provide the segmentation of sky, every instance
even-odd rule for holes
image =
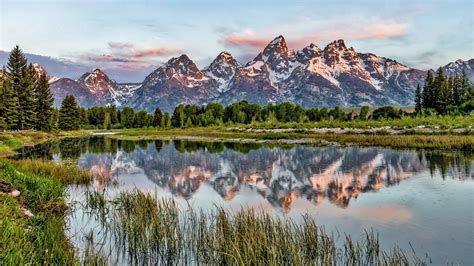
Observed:
[[[212,1],[184,0],[153,1],[71,0],[39,1],[0,0],[0,50],[8,51],[18,44],[24,52],[58,58],[86,66],[119,70],[125,73],[155,68],[172,57],[185,53],[200,67],[205,67],[222,51],[228,51],[243,64],[255,57],[275,36],[283,35],[291,49],[298,50],[313,42],[322,48],[335,39],[343,39],[358,52],[370,52],[396,60],[411,67],[422,69],[434,68],[459,59],[465,60],[474,58],[474,0],[431,0],[387,1],[379,0],[339,1],[335,0],[317,1],[281,1],[277,0],[243,1],[216,0]]]

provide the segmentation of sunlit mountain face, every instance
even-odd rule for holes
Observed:
[[[175,196],[188,200],[200,195],[203,186],[210,188],[225,201],[231,201],[243,191],[256,195],[284,212],[289,211],[294,200],[303,199],[316,205],[326,200],[339,207],[344,208],[354,199],[365,193],[376,192],[397,184],[420,173],[437,173],[441,176],[457,179],[473,179],[472,162],[457,155],[436,153],[421,153],[414,151],[401,151],[377,148],[356,148],[296,146],[272,147],[259,144],[209,143],[181,141],[168,142],[156,141],[133,142],[99,138],[90,139],[72,139],[37,147],[31,150],[25,150],[22,156],[76,160],[80,167],[88,169],[94,177],[93,186],[99,189],[117,186],[124,180],[135,187],[155,185]],[[145,179],[147,183],[138,180],[137,176]],[[71,154],[70,150],[78,151]]]

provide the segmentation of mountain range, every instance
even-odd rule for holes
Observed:
[[[106,105],[129,106],[137,110],[145,109],[151,113],[157,106],[164,111],[171,112],[177,104],[205,104],[211,102],[219,102],[223,104],[229,104],[243,100],[253,103],[262,104],[291,101],[305,107],[359,106],[366,105],[376,106],[389,105],[412,105],[417,84],[423,85],[426,71],[411,68],[394,60],[369,53],[360,53],[345,45],[344,40],[335,40],[322,49],[311,43],[300,51],[294,51],[288,47],[283,36],[279,36],[273,40],[252,60],[245,64],[238,63],[229,52],[221,52],[208,67],[201,69],[185,54],[171,59],[148,75],[141,83],[119,83],[110,79],[100,68],[86,73],[76,80],[68,78],[51,78],[50,86],[55,98],[55,105],[59,105],[63,98],[69,94],[74,95],[82,106]],[[464,70],[474,81],[474,59],[467,61],[460,60],[448,64],[443,68],[448,75],[461,74]]]

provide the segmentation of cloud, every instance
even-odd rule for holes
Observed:
[[[130,43],[116,42],[109,42],[108,44],[110,49],[118,55],[129,58],[145,58],[154,57],[167,56],[175,54],[180,50],[174,47],[166,46],[156,47],[142,46]]]
[[[70,57],[83,64],[104,68],[116,68],[126,70],[136,70],[148,68],[152,65],[156,65],[164,59],[163,57],[168,57],[181,51],[175,47],[167,46],[160,46],[156,47],[150,46],[145,46],[127,42],[108,42],[108,51],[105,53],[99,53],[89,52],[71,55]]]
[[[405,36],[410,26],[410,24],[391,21],[385,22],[376,22],[354,23],[354,25],[341,24],[335,25],[331,28],[323,29],[318,29],[308,32],[296,34],[287,27],[275,27],[285,29],[284,32],[273,31],[266,34],[256,34],[253,30],[247,29],[241,32],[226,33],[221,39],[220,42],[229,47],[250,48],[256,48],[260,49],[266,46],[275,36],[284,35],[289,45],[298,48],[304,47],[310,43],[318,41],[327,43],[337,39],[354,40],[372,40],[395,39]]]
[[[248,47],[261,48],[268,44],[269,40],[269,38],[256,36],[254,32],[249,30],[245,30],[245,31],[238,33],[231,33],[223,38],[221,41],[224,45],[228,46],[241,47],[241,46]]]

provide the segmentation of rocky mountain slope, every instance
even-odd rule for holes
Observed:
[[[74,80],[67,78],[61,78],[53,80],[50,80],[50,87],[55,99],[54,105],[58,107],[64,97],[69,94],[74,95],[81,106],[90,107],[97,105],[112,105],[121,106],[133,93],[137,89],[142,85],[130,83],[126,84],[119,84],[112,80],[102,71],[96,68],[91,72],[84,73],[78,80]]]
[[[471,81],[474,81],[474,59],[471,59],[467,61],[462,60],[458,60],[454,62],[452,62],[443,67],[444,71],[447,75],[453,76],[456,75],[461,76],[464,72],[468,76]]]
[[[283,36],[279,36],[273,40],[251,61],[242,66],[229,52],[222,52],[205,69],[199,69],[187,55],[172,58],[147,76],[141,84],[119,84],[109,78],[99,69],[86,73],[76,81],[64,78],[52,81],[51,88],[58,104],[66,94],[74,94],[82,106],[105,105],[130,106],[137,110],[144,109],[151,112],[157,107],[171,113],[175,106],[181,103],[190,104],[205,104],[212,101],[228,104],[242,100],[260,104],[275,103],[291,101],[306,107],[360,106],[365,105],[412,105],[417,84],[423,84],[427,72],[406,66],[392,59],[381,57],[371,53],[360,53],[347,46],[343,40],[335,40],[322,49],[311,43],[300,51],[294,51],[288,47]],[[444,69],[448,75],[461,74],[464,70],[474,81],[474,59],[467,61],[458,60],[445,66]]]

